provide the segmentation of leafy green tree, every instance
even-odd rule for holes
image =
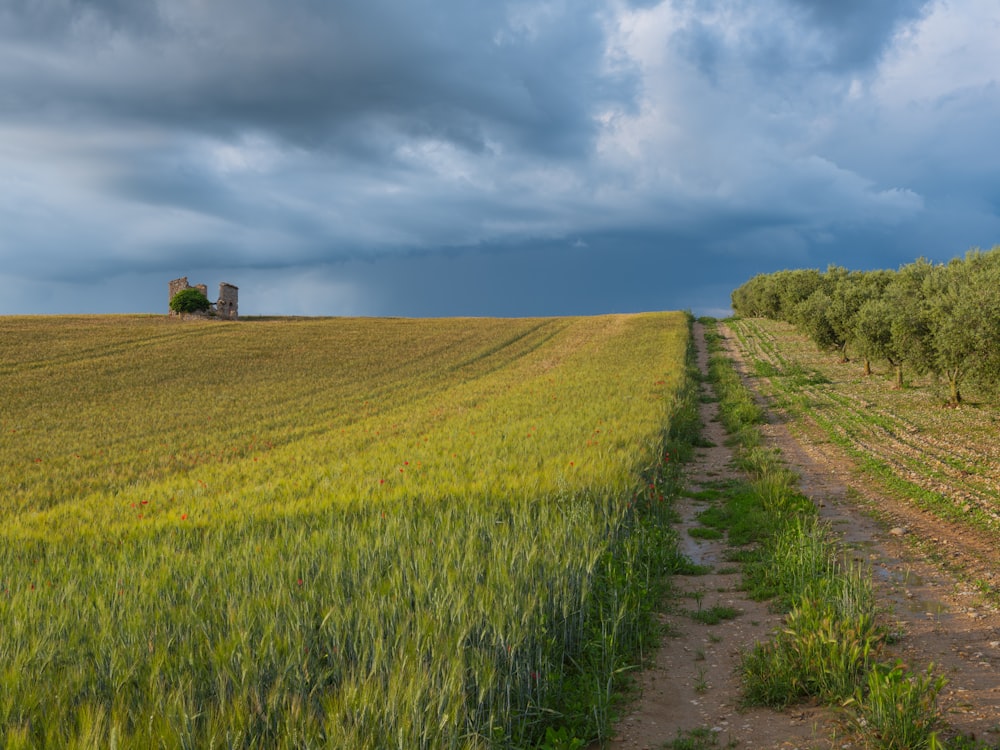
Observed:
[[[821,273],[815,269],[781,270],[771,274],[759,274],[730,294],[733,308],[737,314],[749,317],[765,317],[795,324],[795,309],[804,301],[822,284]]]
[[[884,272],[849,272],[846,268],[830,265],[825,273],[817,275],[813,272],[807,272],[791,280],[800,291],[816,284],[811,294],[795,306],[790,317],[793,323],[822,349],[839,351],[842,363],[848,361],[847,348],[852,339],[856,316],[862,304],[873,296],[879,296],[889,279]],[[866,359],[866,374],[870,374],[870,360]]]
[[[732,292],[731,301],[735,314],[747,317],[760,317],[777,319],[780,308],[780,301],[774,274],[758,274]]]
[[[189,313],[210,310],[211,304],[206,296],[200,290],[193,288],[187,288],[176,293],[170,301],[169,305],[171,310],[177,313]]]
[[[779,319],[794,325],[798,325],[799,306],[812,295],[815,291],[823,286],[823,280],[820,271],[816,269],[798,269],[781,271],[775,274],[775,284],[780,303],[778,313]]]
[[[795,326],[804,333],[821,349],[827,350],[834,349],[842,351],[843,342],[831,324],[829,317],[829,312],[832,302],[832,298],[826,288],[819,287],[810,296],[797,305],[795,311]]]
[[[931,344],[930,371],[949,382],[949,403],[958,406],[962,400],[961,386],[970,376],[981,381],[995,380],[1000,357],[1000,248],[995,248],[987,254],[973,249],[962,259],[955,259],[945,266],[938,266],[924,281],[924,296],[926,300]]]
[[[981,334],[976,346],[979,353],[972,374],[976,382],[995,391],[1000,385],[1000,246],[996,246],[982,256],[981,263],[981,271],[975,274],[969,300],[974,311],[973,315]]]
[[[895,271],[882,272],[870,280],[867,293],[855,316],[850,338],[866,362],[866,374],[870,373],[870,360],[885,360],[894,370],[896,388],[903,388],[903,364],[910,361],[919,372],[927,360],[926,314],[923,308],[922,280],[932,267],[924,261],[920,261]]]
[[[891,362],[894,355],[891,348],[892,340],[889,306],[882,292],[867,298],[859,308],[852,324],[851,339],[865,362],[865,375],[871,375],[870,362],[874,360],[885,360]]]
[[[886,360],[894,370],[895,387],[902,388],[904,365],[918,373],[929,373],[948,382],[950,403],[961,404],[963,383],[1000,391],[1000,245],[985,253],[976,249],[946,265],[934,265],[922,258],[899,269],[861,272],[830,265],[824,274],[814,269],[785,270],[756,276],[732,292],[733,309],[738,315],[766,317],[789,322],[811,338],[820,348],[840,351],[842,361],[846,361],[849,346],[863,359],[865,376],[870,375],[872,360]]]
[[[886,303],[886,313],[889,317],[891,337],[885,358],[896,371],[895,384],[897,388],[903,388],[903,364],[908,363],[917,373],[929,371],[931,365],[932,355],[929,321],[929,314],[926,303],[924,282],[933,271],[933,265],[923,258],[901,267],[886,286],[882,298]]]
[[[865,355],[864,349],[856,339],[857,334],[856,327],[858,316],[861,308],[868,300],[880,297],[893,273],[885,270],[863,272],[859,271],[848,272],[838,269],[834,282],[830,305],[826,313],[827,320],[832,332],[832,338],[838,342],[841,348],[842,361],[847,361],[847,352],[849,347],[853,347],[864,362],[864,376],[871,376],[871,358]]]
[[[822,349],[839,351],[842,363],[848,361],[847,349],[854,317],[863,299],[860,294],[860,281],[863,276],[862,272],[849,272],[845,268],[831,265],[821,276],[819,286],[802,302],[796,307],[794,316],[797,326],[804,332]]]

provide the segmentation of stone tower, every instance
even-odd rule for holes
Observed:
[[[216,304],[216,312],[219,318],[234,320],[238,320],[238,287],[224,282],[220,283],[218,300]]]
[[[169,317],[178,315],[171,309],[169,309],[169,303],[178,293],[187,289],[192,288],[189,284],[187,277],[180,277],[180,278],[169,281],[168,313]],[[195,287],[204,293],[208,290],[204,285],[200,285]]]
[[[169,281],[169,290],[168,303],[173,300],[174,296],[181,291],[190,288],[187,277],[183,277]],[[174,315],[175,313],[171,310],[169,314]]]

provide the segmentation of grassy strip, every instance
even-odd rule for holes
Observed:
[[[561,698],[550,709],[564,720],[548,727],[537,746],[541,750],[570,750],[587,746],[582,737],[606,740],[616,718],[615,706],[627,696],[628,674],[656,648],[662,631],[653,613],[670,586],[670,575],[694,573],[692,564],[679,551],[674,524],[673,500],[682,488],[682,467],[691,457],[692,447],[698,443],[701,427],[698,412],[697,368],[693,340],[690,336],[685,359],[685,376],[675,395],[667,430],[662,436],[660,449],[653,453],[663,458],[647,468],[643,478],[644,491],[632,500],[634,513],[600,563],[589,606],[593,625],[587,635],[583,655],[572,677],[564,683]]]
[[[763,416],[746,405],[754,399],[720,349],[714,321],[706,321],[711,355],[710,376],[719,396],[723,422],[735,438],[739,463],[750,475],[749,487],[729,494],[721,520],[728,518],[731,544],[740,545],[736,554],[744,563],[744,584],[755,597],[774,598],[788,613],[783,626],[769,643],[759,644],[745,654],[741,665],[745,704],[780,707],[809,698],[855,707],[859,728],[870,748],[922,748],[945,747],[937,732],[942,720],[935,699],[946,681],[929,670],[922,677],[909,674],[900,664],[879,664],[878,655],[887,633],[876,622],[874,596],[870,580],[858,567],[843,565],[826,526],[819,521],[812,503],[795,490],[795,478],[782,466],[778,453],[764,449],[758,427]],[[969,747],[964,737],[956,741],[952,747]]]
[[[682,488],[682,466],[689,459],[700,432],[697,401],[696,367],[692,339],[686,355],[686,377],[676,393],[668,429],[662,439],[662,460],[649,467],[644,476],[646,490],[634,500],[634,516],[605,557],[591,603],[595,627],[590,633],[579,675],[567,683],[563,698],[556,710],[573,720],[557,730],[550,727],[538,747],[544,750],[564,750],[586,746],[580,737],[607,739],[615,717],[615,705],[625,694],[627,676],[657,646],[662,631],[653,615],[670,584],[669,575],[690,573],[691,563],[679,551],[674,524],[673,500]]]

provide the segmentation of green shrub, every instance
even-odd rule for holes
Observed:
[[[724,536],[724,532],[718,529],[702,526],[689,528],[688,533],[690,537],[697,539],[712,539],[710,540],[720,539]]]
[[[171,311],[178,313],[185,313],[202,312],[207,311],[211,308],[211,304],[208,299],[200,290],[193,288],[187,288],[174,295],[169,304]]]

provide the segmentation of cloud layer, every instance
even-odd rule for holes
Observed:
[[[1000,9],[985,0],[957,2],[832,0],[638,1],[296,0],[150,0],[11,0],[0,11],[0,272],[10,293],[0,301],[0,313],[163,311],[168,278],[237,283],[246,313],[406,315],[537,315],[683,308],[723,314],[730,290],[755,273],[802,266],[893,267],[921,255],[941,260],[999,240],[1000,179],[991,126],[998,120],[1000,63],[990,51],[1000,25]]]

